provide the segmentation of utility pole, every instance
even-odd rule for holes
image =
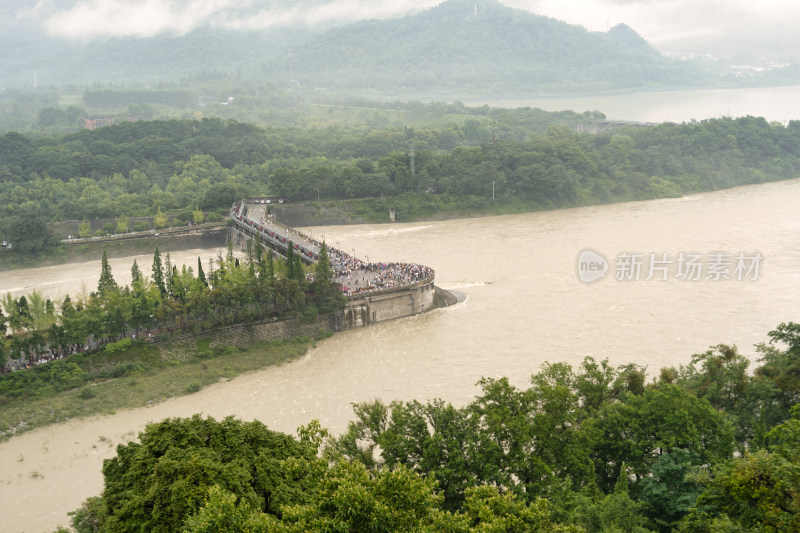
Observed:
[[[412,148],[409,153],[410,159],[411,181],[411,182],[416,192],[415,171],[415,152],[413,148]]]

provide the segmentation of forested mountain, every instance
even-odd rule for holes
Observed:
[[[273,58],[266,62],[267,72],[274,77],[285,70],[286,61],[290,59],[293,78],[298,84],[337,89],[357,89],[393,95],[412,95],[422,97],[432,94],[466,95],[496,95],[549,93],[560,91],[627,89],[659,85],[689,85],[709,80],[686,63],[669,60],[663,57],[633,30],[625,25],[616,26],[606,33],[590,32],[581,27],[507,7],[494,0],[450,0],[428,11],[396,20],[360,22],[331,30],[304,46],[293,49],[290,58]]]
[[[217,71],[231,77],[244,77],[307,90],[325,89],[341,93],[422,98],[504,96],[664,87],[685,87],[715,83],[710,74],[689,63],[665,58],[627,26],[619,25],[604,33],[590,32],[581,27],[505,6],[495,0],[449,0],[428,11],[395,19],[362,21],[319,33],[323,30],[294,26],[255,31],[204,26],[180,36],[164,34],[148,37],[124,37],[96,40],[67,39],[48,35],[8,12],[0,45],[7,53],[0,55],[0,78],[5,88],[71,84],[153,83]],[[21,23],[14,29],[11,22]]]

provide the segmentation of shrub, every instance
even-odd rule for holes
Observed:
[[[128,349],[132,344],[132,339],[126,337],[116,342],[107,344],[104,349],[105,353],[111,354],[124,351]]]
[[[121,377],[143,373],[147,368],[146,366],[139,362],[130,361],[119,364],[109,370],[101,372],[101,377],[119,378]]]
[[[306,306],[303,310],[301,318],[301,322],[306,323],[313,323],[317,321],[318,317],[318,312],[316,306]]]
[[[81,399],[88,400],[94,398],[96,395],[94,391],[90,388],[88,387],[84,387],[79,390],[78,397]]]

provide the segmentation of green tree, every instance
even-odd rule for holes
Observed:
[[[116,233],[127,233],[129,229],[129,220],[127,216],[123,214],[119,216],[116,220]]]
[[[761,417],[766,430],[788,419],[790,408],[800,402],[800,324],[790,322],[781,324],[774,330],[769,332],[770,342],[758,346],[758,350],[762,355],[761,359],[762,365],[755,369],[753,384],[750,394],[758,397]]]
[[[737,440],[744,441],[752,435],[754,422],[752,414],[752,407],[748,401],[750,382],[748,372],[749,360],[740,354],[736,347],[721,344],[702,354],[693,355],[690,366],[681,369],[678,383],[698,396],[707,399],[712,406],[735,416],[740,423],[737,429],[739,434]]]
[[[658,457],[677,448],[689,450],[700,464],[722,461],[730,457],[733,450],[733,430],[727,417],[713,408],[708,402],[675,385],[662,384],[657,387],[646,389],[643,395],[630,395],[622,401],[605,406],[598,415],[594,427],[599,433],[595,450],[596,457],[595,464],[601,488],[608,488],[617,479],[623,462],[631,468],[632,474],[639,479],[648,474]]]
[[[558,533],[580,533],[584,531],[581,527],[574,525],[564,525],[558,524],[553,521],[549,502],[542,498],[537,498],[528,505],[513,493],[501,493],[497,487],[481,485],[467,489],[463,510],[455,516],[466,518],[468,529],[477,533],[512,533],[516,532],[545,533],[549,532]]]
[[[325,473],[312,499],[308,504],[288,507],[284,509],[282,524],[276,530],[284,532],[367,531],[377,533],[396,533],[432,531],[441,531],[442,514],[438,507],[442,498],[435,492],[436,482],[432,477],[421,477],[401,465],[393,470],[383,469],[372,476],[362,464],[339,460]]]
[[[297,255],[294,250],[293,242],[290,239],[287,243],[287,250],[285,262],[286,262],[287,276],[291,279],[299,281],[298,274],[299,270],[297,267],[297,262],[298,260]]]
[[[90,223],[88,219],[84,218],[79,225],[79,236],[82,238],[86,238],[91,236],[92,232]]]
[[[154,254],[152,266],[152,279],[153,283],[162,295],[167,293],[164,276],[164,271],[162,262],[158,247],[156,247]]]
[[[665,532],[672,531],[677,525],[681,518],[687,514],[694,504],[701,491],[697,484],[690,479],[695,469],[692,465],[699,463],[688,450],[676,448],[670,452],[660,455],[651,468],[650,475],[643,477],[637,488],[639,501],[644,504],[643,511],[649,519],[651,529]]]
[[[160,206],[159,206],[156,213],[154,217],[154,228],[159,229],[166,228],[168,225],[168,219],[167,215],[163,213]]]
[[[16,214],[10,215],[0,220],[0,233],[4,236],[2,240],[6,240],[12,244],[12,253],[24,257],[34,257],[47,252],[53,247],[58,245],[58,239],[51,233],[39,208],[30,202],[27,202],[18,208],[13,210]]]
[[[72,526],[77,533],[97,533],[102,530],[106,517],[103,501],[101,497],[97,496],[88,498],[78,509],[69,513],[72,517],[70,522]]]
[[[317,463],[313,448],[287,435],[271,431],[259,422],[242,422],[230,417],[220,421],[196,415],[185,419],[174,418],[148,425],[139,436],[140,441],[118,446],[116,456],[103,464],[105,487],[101,496],[107,514],[100,531],[146,531],[155,533],[180,531],[186,521],[205,505],[211,488],[217,486],[233,495],[253,509],[280,517],[284,505],[301,504],[308,500],[308,490],[317,483],[310,475],[309,465]]]
[[[101,272],[98,284],[98,294],[105,297],[109,296],[112,292],[116,292],[119,288],[112,275],[110,266],[108,262],[107,251],[104,250],[101,261]]]
[[[681,531],[691,532],[736,531],[800,531],[800,405],[792,407],[792,418],[777,426],[769,433],[769,447],[716,465],[693,509],[681,525]]]
[[[313,294],[313,299],[321,312],[330,312],[342,308],[346,305],[346,299],[342,292],[340,287],[333,283],[333,272],[325,243],[322,243],[318,260],[314,266],[314,280],[310,288]]]
[[[136,287],[135,286],[143,282],[143,275],[139,267],[136,259],[135,258],[131,267],[131,272],[132,286]]]
[[[205,220],[205,216],[204,212],[200,209],[198,205],[196,205],[195,209],[192,213],[193,218],[193,222],[196,224],[200,224]]]
[[[199,256],[198,257],[197,279],[205,286],[208,287],[208,283],[204,273],[201,260]]]
[[[243,499],[237,502],[237,496],[233,493],[225,490],[218,485],[214,485],[209,488],[207,497],[198,512],[187,519],[184,531],[188,533],[219,533],[223,532],[250,533],[267,533],[274,530],[276,526],[271,523],[267,515],[252,507],[248,501]]]
[[[333,277],[333,273],[331,263],[327,251],[327,245],[323,242],[320,247],[319,257],[314,267],[315,280],[330,282]]]

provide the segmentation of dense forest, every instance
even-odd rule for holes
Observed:
[[[322,532],[326,531],[421,532],[720,532],[797,531],[800,527],[800,420],[798,375],[800,325],[788,322],[769,332],[769,343],[760,345],[761,364],[749,373],[749,361],[732,346],[719,345],[693,357],[687,366],[661,369],[659,376],[648,384],[643,368],[632,364],[616,368],[588,357],[577,369],[565,363],[547,364],[530,378],[529,387],[516,388],[506,379],[483,378],[479,396],[461,408],[439,400],[384,403],[378,400],[354,405],[356,417],[343,435],[332,439],[316,420],[298,430],[298,438],[268,430],[261,422],[205,418],[169,419],[149,425],[134,442],[118,445],[116,457],[103,462],[104,490],[73,513],[72,525],[80,532],[129,531],[175,531]]]
[[[453,200],[475,210],[507,205],[530,210],[675,196],[751,183],[793,178],[800,175],[800,122],[774,123],[752,116],[614,130],[601,134],[576,133],[575,125],[595,119],[592,113],[549,113],[536,109],[468,108],[460,104],[426,104],[430,108],[439,107],[442,121],[427,127],[330,126],[322,128],[263,127],[223,119],[138,121],[65,135],[26,135],[14,131],[0,136],[0,238],[15,245],[12,252],[30,258],[57,245],[46,225],[61,220],[104,219],[170,213],[188,221],[198,207],[219,218],[234,201],[245,196],[267,194],[282,196],[292,201],[366,199],[381,208],[397,207],[402,221],[413,217],[414,205],[425,205],[429,213]]]

